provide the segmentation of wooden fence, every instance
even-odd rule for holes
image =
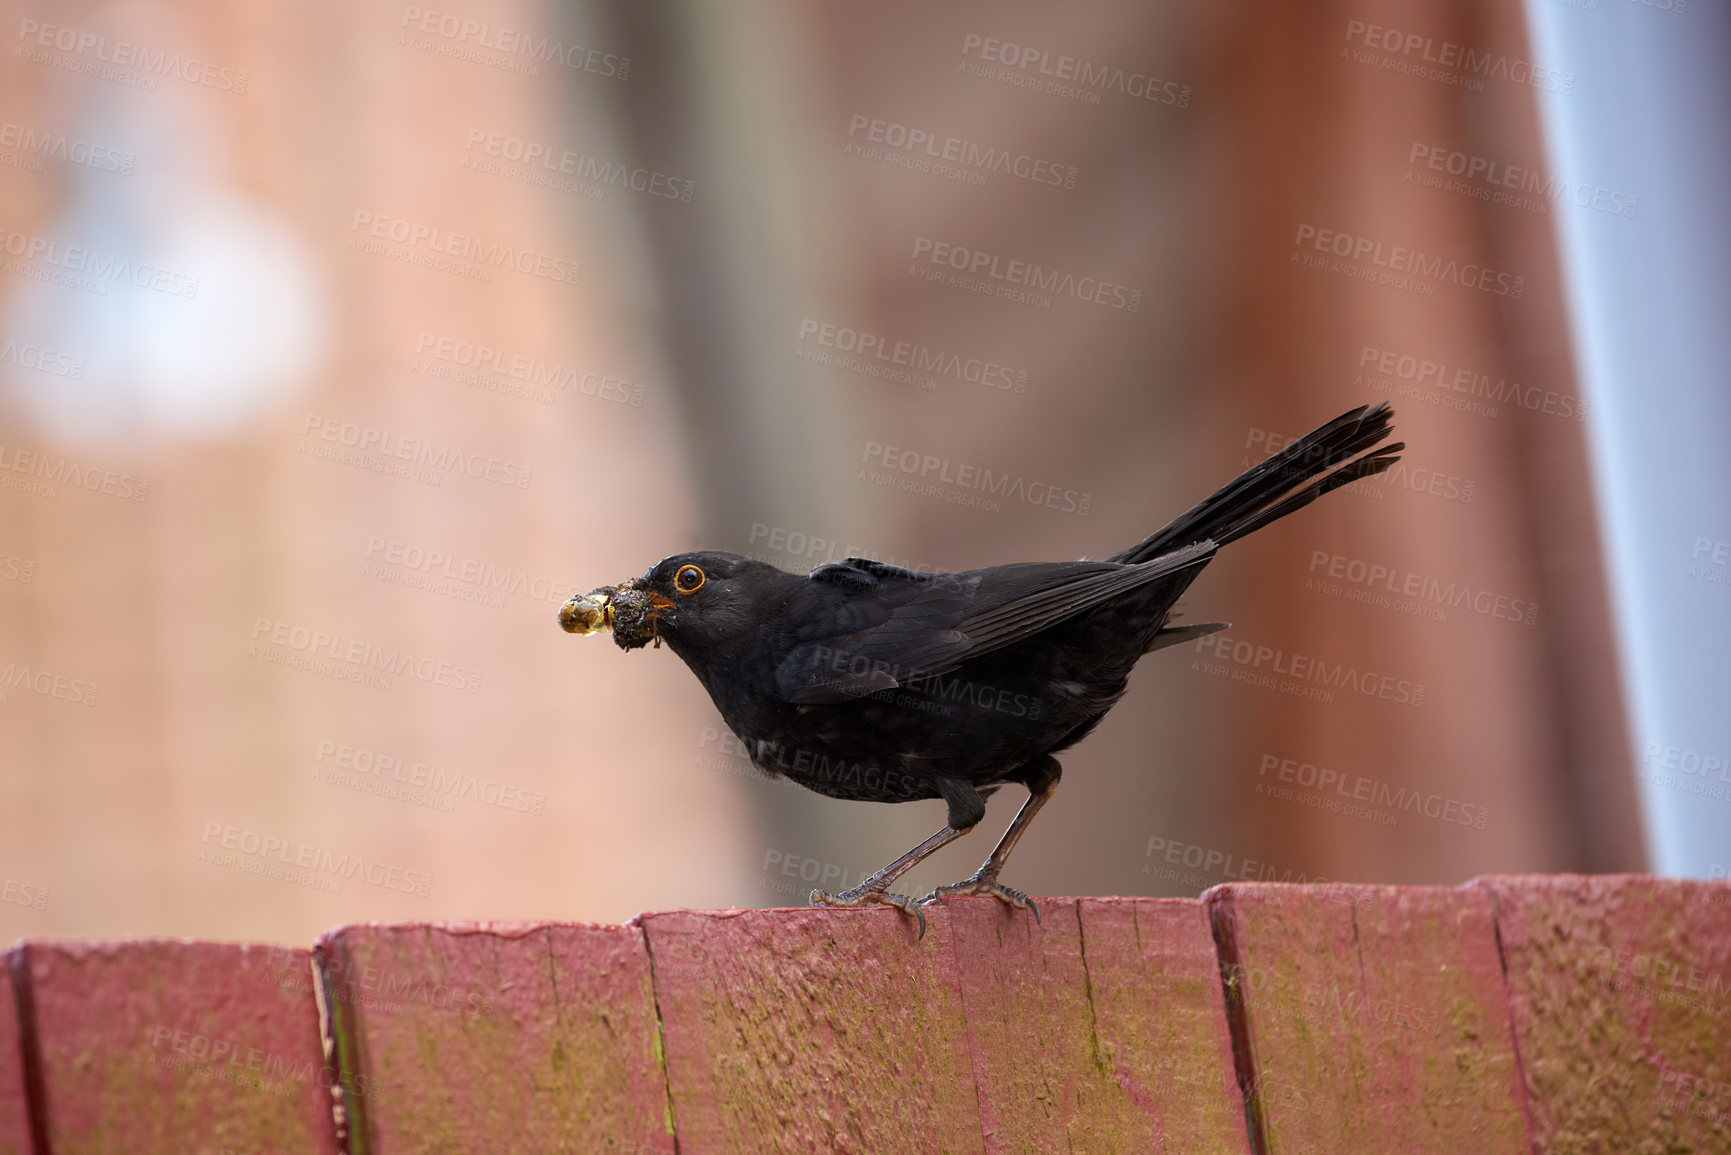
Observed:
[[[311,949],[166,940],[21,942],[9,951],[0,989],[0,1154],[238,1155],[263,1153],[1012,1152],[1328,1153],[1731,1152],[1731,884],[1625,876],[1487,877],[1457,888],[1230,883],[1195,899],[1043,899],[1043,925],[988,898],[930,908],[923,942],[899,911],[794,909],[651,913],[622,926],[523,923],[360,925],[330,931]]]

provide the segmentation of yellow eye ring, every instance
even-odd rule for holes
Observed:
[[[700,568],[694,565],[684,565],[676,572],[673,585],[676,591],[682,594],[693,594],[705,584],[706,576]]]

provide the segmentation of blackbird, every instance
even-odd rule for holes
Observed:
[[[945,827],[845,893],[811,892],[814,906],[894,905],[925,923],[918,902],[889,890],[902,873],[982,821],[987,796],[1008,782],[1024,784],[1030,794],[994,850],[973,876],[931,892],[921,903],[953,895],[989,895],[1040,914],[1026,895],[997,881],[1005,860],[1061,779],[1057,754],[1086,736],[1125,692],[1130,671],[1143,654],[1226,628],[1226,623],[1167,624],[1173,605],[1217,550],[1343,485],[1387,470],[1404,444],[1373,449],[1391,433],[1392,410],[1386,403],[1349,410],[1256,466],[1142,541],[1098,561],[1015,563],[956,573],[921,572],[854,556],[799,576],[737,554],[706,550],[667,556],[640,577],[570,598],[559,611],[560,625],[574,634],[609,630],[625,650],[665,641],[699,679],[757,767],[833,798],[889,802],[942,798],[948,807]]]

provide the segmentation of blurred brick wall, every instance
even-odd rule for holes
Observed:
[[[1155,655],[1101,730],[1065,757],[1065,788],[1018,853],[1011,883],[1045,893],[1188,893],[1232,875],[1443,883],[1498,870],[1637,867],[1642,862],[1581,445],[1574,417],[1463,394],[1403,395],[1420,361],[1575,403],[1552,231],[1560,203],[1498,204],[1425,163],[1464,155],[1546,173],[1528,87],[1493,77],[1415,77],[1367,29],[1386,26],[1517,62],[1531,59],[1515,9],[1441,2],[1420,8],[1088,6],[514,6],[460,14],[403,6],[153,5],[71,12],[14,5],[2,25],[33,53],[0,60],[8,122],[134,154],[128,174],[0,146],[0,226],[15,234],[134,246],[204,281],[196,301],[119,284],[102,295],[9,269],[0,279],[3,337],[88,360],[80,378],[0,363],[0,443],[149,481],[142,502],[75,489],[0,491],[0,583],[0,663],[99,685],[91,706],[12,686],[0,706],[0,872],[46,902],[0,904],[0,935],[147,931],[299,940],[338,920],[479,917],[623,918],[642,908],[803,902],[814,873],[856,879],[940,824],[938,807],[838,803],[751,778],[697,684],[669,653],[629,654],[554,629],[557,601],[701,542],[802,569],[852,550],[926,568],[1103,554],[1143,535],[1288,438],[1352,405],[1392,398],[1409,449],[1402,474],[1337,495],[1221,555],[1180,608],[1235,625],[1218,646]],[[196,429],[157,395],[179,380],[153,317],[214,364],[213,413],[272,365],[305,367],[221,429]],[[78,72],[98,50],[57,47],[60,27],[218,62],[209,84],[122,68],[126,82]],[[1055,504],[896,488],[895,450],[1011,475]],[[227,349],[224,339],[276,316],[270,271],[298,260],[311,270],[312,317],[277,357]],[[208,204],[241,206],[276,230],[250,281],[210,257]],[[998,297],[990,269],[1021,260],[1064,271],[1094,292]],[[904,381],[847,356],[851,332],[945,356]],[[1298,660],[1389,688],[1386,698],[1274,674],[1275,688],[1236,681]],[[961,876],[989,847],[980,835],[921,868],[914,888]],[[1454,273],[1372,283],[1400,247],[1451,263]],[[346,770],[352,782],[421,792],[392,798],[328,780],[342,746],[401,761]],[[423,447],[483,474],[433,468],[437,485],[382,470]],[[957,248],[982,255],[981,292],[944,281]],[[567,49],[557,63],[525,56],[514,29]],[[318,456],[376,430],[359,466]],[[418,664],[370,686],[366,655]],[[288,666],[320,633],[323,673]],[[1461,283],[1467,266],[1505,274],[1486,291]],[[903,133],[956,142],[948,163]],[[505,245],[530,271],[485,263]],[[993,169],[988,148],[1029,162]]]

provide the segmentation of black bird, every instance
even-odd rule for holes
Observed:
[[[1217,550],[1345,484],[1387,470],[1404,444],[1371,450],[1391,433],[1392,411],[1386,403],[1349,411],[1260,463],[1143,541],[1101,560],[1010,564],[958,573],[918,572],[858,557],[819,566],[803,577],[736,554],[704,550],[664,558],[641,577],[571,598],[559,611],[561,626],[577,634],[609,629],[625,650],[665,641],[703,683],[725,721],[760,768],[830,797],[891,803],[942,797],[949,809],[946,827],[850,890],[837,895],[813,890],[813,905],[892,904],[924,921],[916,902],[888,890],[900,875],[983,819],[986,797],[1006,782],[1022,783],[1031,793],[991,855],[968,880],[935,889],[923,902],[954,894],[990,895],[1039,914],[1027,896],[997,881],[1008,855],[1060,780],[1056,754],[1085,737],[1125,692],[1130,671],[1143,654],[1226,628],[1225,622],[1167,626],[1174,603]]]

